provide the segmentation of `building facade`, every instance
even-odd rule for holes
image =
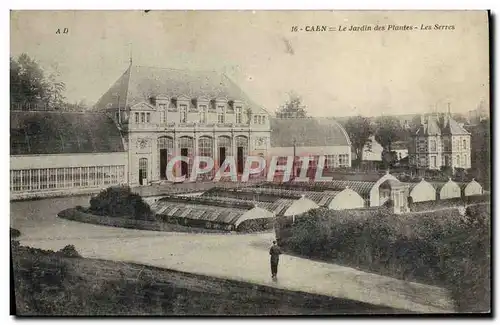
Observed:
[[[440,116],[433,114],[426,117],[422,117],[420,126],[412,136],[408,151],[410,167],[418,169],[431,169],[438,170],[443,166],[451,168],[462,168],[467,169],[471,168],[471,134],[460,125],[452,118],[450,112],[444,116]]]
[[[195,156],[211,157],[215,162],[214,171],[230,156],[234,156],[238,173],[242,174],[247,155],[267,156],[270,145],[270,128],[269,115],[266,110],[256,104],[237,86],[226,75],[215,72],[198,72],[131,65],[126,71],[97,102],[95,109],[106,113],[114,119],[122,132],[128,152],[128,177],[130,186],[144,185],[167,180],[166,170],[168,162],[175,156],[189,157],[189,161],[177,163],[174,172],[176,176],[191,177]],[[213,176],[213,172],[204,176]]]

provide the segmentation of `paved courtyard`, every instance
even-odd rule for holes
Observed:
[[[447,292],[440,288],[391,278],[361,271],[351,268],[285,255],[281,257],[278,282],[272,282],[270,276],[268,248],[274,236],[272,233],[237,235],[169,233],[107,227],[75,222],[58,218],[56,212],[69,207],[88,204],[89,197],[73,197],[11,203],[11,226],[21,231],[21,244],[38,248],[58,250],[69,244],[75,245],[76,249],[85,257],[140,263],[182,271],[238,280],[286,289],[327,295],[417,312],[453,312],[453,305]]]

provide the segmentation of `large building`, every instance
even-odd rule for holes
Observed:
[[[408,151],[410,167],[418,169],[431,169],[438,170],[443,166],[454,168],[462,168],[466,169],[471,168],[471,134],[452,118],[450,113],[443,116],[432,114],[426,117],[422,116],[421,125],[412,136]]]
[[[268,112],[250,99],[239,87],[223,74],[215,72],[201,72],[151,67],[135,66],[131,64],[125,72],[104,94],[95,105],[95,109],[106,113],[113,118],[121,130],[128,153],[128,179],[130,185],[144,185],[167,179],[166,168],[170,159],[175,156],[204,156],[213,158],[217,169],[228,156],[235,156],[237,171],[242,174],[247,155],[267,156],[270,145],[270,125]],[[182,162],[176,170],[177,176],[191,176],[193,158],[187,162]]]

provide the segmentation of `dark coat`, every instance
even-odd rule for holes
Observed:
[[[270,249],[269,253],[271,256],[271,263],[276,263],[276,265],[279,261],[279,255],[282,253],[281,250],[278,245],[273,245]]]

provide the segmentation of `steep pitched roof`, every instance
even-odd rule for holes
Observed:
[[[249,97],[229,78],[225,74],[214,71],[194,71],[177,69],[141,66],[137,66],[131,65],[125,72],[98,101],[95,107],[99,109],[105,109],[109,104],[116,105],[118,94],[120,97],[120,102],[130,106],[143,102],[149,101],[150,97],[161,95],[172,97],[179,97],[183,95],[189,98],[196,98],[205,97],[209,99],[226,98],[229,100],[240,100],[244,102],[255,112],[267,113],[262,107],[258,105]]]
[[[120,132],[112,119],[101,113],[29,111],[10,111],[10,139],[11,155],[61,154],[72,153],[90,153],[125,152]]]
[[[427,117],[427,120],[425,124],[420,125],[416,132],[417,135],[441,135],[441,129],[439,126],[438,122],[435,117],[431,115]]]
[[[446,118],[444,128],[443,126],[442,134],[451,135],[469,135],[470,133],[463,127],[451,117],[450,116]]]
[[[324,146],[350,146],[350,140],[344,128],[337,122],[333,119],[327,118],[287,118],[283,119],[277,118],[271,118],[271,147],[293,147],[295,139],[297,146],[307,147]]]

